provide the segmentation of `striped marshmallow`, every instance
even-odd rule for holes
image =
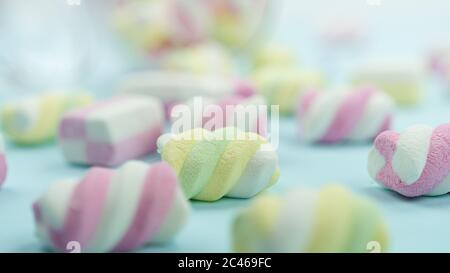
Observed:
[[[242,131],[232,127],[226,127],[213,132],[200,128],[195,129],[175,135],[168,134],[161,136],[158,140],[158,148],[163,160],[169,163],[176,171],[182,188],[187,197],[191,199],[206,201],[215,201],[225,196],[237,198],[249,198],[253,196],[276,183],[279,177],[278,160],[275,149],[262,137],[256,134]]]
[[[431,196],[442,195],[450,192],[450,123],[439,126],[435,128],[425,125],[415,125],[408,128],[403,132],[399,133],[392,131],[386,131],[381,134],[375,139],[373,148],[370,152],[368,159],[368,170],[371,177],[377,182],[385,187],[408,197],[415,197],[423,195],[429,195]]]
[[[130,96],[128,97],[118,97],[100,102],[94,105],[68,113],[62,119],[59,129],[59,140],[64,155],[68,162],[82,164],[112,166],[118,165],[128,160],[143,156],[156,150],[156,140],[161,135],[164,119],[163,110],[159,101],[155,98],[138,96]]]
[[[5,182],[7,174],[7,165],[6,160],[4,143],[2,135],[0,133],[0,186]]]
[[[59,182],[51,185],[47,192],[43,195],[33,204],[33,208],[38,237],[47,245],[57,251],[65,251],[68,244],[73,241],[78,242],[82,252],[120,252],[133,250],[149,243],[161,243],[170,240],[185,224],[189,211],[189,205],[178,186],[176,176],[171,167],[164,163],[157,163],[150,166],[142,162],[130,161],[116,170],[95,167],[90,169],[79,183],[69,180]]]
[[[329,185],[317,192],[304,189],[298,189],[292,190],[282,197],[267,194],[257,198],[247,207],[241,210],[234,219],[232,233],[234,250],[238,252],[334,252],[368,252],[368,244],[373,241],[379,244],[381,251],[385,251],[388,246],[387,232],[382,218],[376,207],[368,200],[355,196],[340,186]]]
[[[299,121],[300,133],[303,139],[309,142],[328,143],[336,143],[346,141],[367,141],[374,138],[382,131],[389,129],[394,105],[393,101],[385,94],[372,87],[364,87],[356,90],[341,92],[342,91],[324,93],[326,92],[308,91],[302,96],[298,105],[297,116]]]
[[[264,97],[258,95],[248,96],[236,95],[219,99],[196,97],[181,104],[176,105],[171,111],[172,125],[180,124],[182,128],[185,124],[187,128],[183,128],[183,131],[195,128],[204,128],[212,131],[218,129],[225,127],[236,127],[246,132],[253,132],[265,137],[267,133],[268,112],[267,105]],[[185,113],[188,109],[190,114]],[[220,109],[220,113],[216,112]],[[200,114],[196,115],[197,111]]]
[[[81,93],[70,93],[66,94],[60,93],[47,93],[40,96],[26,98],[17,102],[8,103],[2,108],[1,118],[5,134],[14,142],[18,144],[27,145],[40,144],[53,139],[56,135],[58,124],[63,114],[68,111],[85,106],[91,103],[91,96]]]

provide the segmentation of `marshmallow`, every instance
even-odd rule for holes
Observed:
[[[281,114],[291,114],[294,110],[296,101],[301,93],[308,89],[320,87],[323,82],[322,76],[319,72],[310,70],[298,70],[292,67],[269,67],[271,66],[256,70],[252,78],[256,88],[263,95],[267,98],[268,103],[271,105],[279,105]]]
[[[205,44],[201,44],[191,47],[182,48],[171,51],[166,56],[162,58],[161,65],[163,69],[191,73],[199,75],[230,75],[233,69],[233,61],[229,52],[224,48],[218,44],[212,43],[207,43]]]
[[[234,250],[238,252],[363,252],[368,252],[370,243],[375,242],[379,244],[381,251],[385,251],[388,246],[387,233],[383,219],[374,204],[368,200],[355,196],[340,186],[329,185],[323,188],[318,192],[302,189],[291,190],[283,197],[266,194],[257,198],[247,207],[241,210],[235,218],[232,229],[233,245]]]
[[[59,138],[61,147],[66,160],[73,163],[96,165],[114,166],[124,162],[150,153],[156,150],[156,141],[163,129],[164,116],[161,104],[156,98],[137,96],[119,97],[100,102],[94,105],[68,113],[62,119],[59,129]]]
[[[68,244],[73,241],[78,242],[82,252],[120,252],[133,250],[149,243],[162,243],[171,240],[185,224],[189,211],[189,205],[178,185],[175,173],[167,163],[157,163],[150,166],[142,162],[132,161],[125,164],[116,170],[95,167],[90,169],[81,181],[65,180],[51,185],[47,192],[40,197],[33,205],[37,236],[48,246],[57,251],[65,251]]]
[[[270,12],[273,8],[267,0],[211,0],[201,2],[208,6],[211,14],[212,28],[211,32],[213,37],[214,38],[227,46],[236,49],[249,48],[254,41],[257,42],[264,33],[262,27]]]
[[[428,66],[431,71],[432,72],[440,78],[444,80],[447,80],[450,75],[450,44],[445,44],[447,45],[440,45],[433,48],[429,54],[428,59]]]
[[[3,138],[0,133],[0,186],[5,182],[7,174],[7,165],[6,160],[4,143]]]
[[[175,0],[155,1],[144,0],[146,1],[122,1],[113,12],[113,21],[117,29],[122,36],[135,47],[154,55],[157,55],[164,51],[174,48],[198,42],[205,39],[207,35],[207,27],[209,23],[208,13],[201,1],[194,0]]]
[[[330,143],[336,143],[348,140],[351,141],[366,141],[371,140],[383,131],[389,129],[394,108],[394,104],[391,98],[382,92],[372,87],[359,88],[354,91],[350,90],[329,92],[308,91],[302,96],[298,105],[298,109],[297,113],[300,127],[300,133],[303,139],[309,142]]]
[[[371,177],[378,183],[384,187],[390,189],[408,197],[415,197],[423,195],[428,195],[433,196],[447,194],[450,190],[450,122],[439,126],[435,128],[425,125],[418,124],[410,127],[401,133],[390,131],[386,131],[382,133],[375,139],[373,148],[370,152],[368,159],[368,170]]]
[[[250,83],[243,81],[230,79],[226,77],[216,76],[202,76],[189,73],[169,71],[144,71],[129,76],[119,85],[118,93],[124,95],[131,95],[136,94],[143,95],[154,96],[162,100],[168,109],[175,104],[188,100],[195,96],[209,97],[214,98],[220,98],[237,94],[248,96],[254,93],[254,88]]]
[[[278,161],[277,154],[273,146],[262,137],[253,133],[245,133],[236,128],[226,127],[212,132],[200,128],[174,135],[168,134],[161,136],[158,140],[158,148],[163,160],[167,162],[175,169],[184,192],[188,198],[205,201],[215,201],[225,196],[237,198],[249,198],[253,196],[276,183],[279,176]]]
[[[332,20],[329,24],[325,25],[321,31],[321,38],[323,42],[326,46],[335,47],[350,47],[355,46],[361,43],[364,39],[366,35],[366,30],[361,22],[356,21],[353,19],[348,20],[348,18],[340,18],[337,20]]]
[[[274,44],[270,44],[262,47],[258,49],[252,57],[252,64],[255,69],[260,69],[260,68],[277,66],[284,67],[288,67],[292,66],[296,63],[294,54],[291,50],[287,48],[282,45]]]
[[[64,113],[70,110],[85,106],[91,103],[91,97],[86,94],[67,94],[49,93],[36,97],[31,97],[15,102],[7,103],[2,110],[1,116],[4,132],[12,141],[18,144],[27,145],[40,144],[53,139],[56,135],[59,120]]]
[[[399,105],[415,105],[422,99],[424,84],[424,72],[422,66],[416,63],[397,63],[380,61],[375,63],[370,63],[359,69],[353,76],[353,81],[355,85],[373,85],[383,90],[395,100]]]
[[[172,108],[172,131],[180,132],[196,128],[204,128],[212,131],[224,127],[237,127],[243,131],[256,133],[262,136],[266,136],[267,132],[267,114],[268,110],[264,97],[257,95],[248,97],[244,96],[232,96],[220,99],[216,99],[199,97],[195,97],[182,104],[179,104]],[[176,130],[173,126],[180,126],[183,130]]]

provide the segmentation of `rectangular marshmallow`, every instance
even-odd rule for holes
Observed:
[[[383,90],[395,100],[399,105],[415,105],[420,101],[423,95],[424,81],[424,70],[422,65],[418,62],[398,61],[399,62],[387,61],[375,61],[373,62],[369,62],[364,66],[359,68],[353,75],[353,83],[356,85],[373,85]]]
[[[117,91],[121,94],[134,94],[155,96],[160,99],[165,103],[180,102],[188,99],[194,96],[202,96],[218,98],[229,95],[237,92],[238,87],[236,82],[225,78],[209,76],[208,77],[196,75],[191,73],[176,72],[170,71],[145,71],[131,75],[124,80]]]
[[[65,157],[69,162],[82,164],[112,166],[118,165],[124,162],[147,154],[156,150],[156,141],[162,131],[164,118],[163,107],[157,99],[151,97],[132,96],[113,98],[82,109],[71,112],[64,116],[59,127],[59,140]]]

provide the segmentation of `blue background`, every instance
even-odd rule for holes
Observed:
[[[450,37],[450,4],[446,1],[433,0],[429,1],[381,0],[379,6],[369,5],[365,0],[329,1],[304,1],[286,0],[277,5],[266,31],[273,41],[285,43],[294,49],[301,64],[305,66],[318,66],[328,73],[331,86],[345,83],[349,72],[360,62],[375,57],[411,59],[424,60],[425,52],[433,43]],[[376,202],[385,218],[390,232],[391,243],[390,252],[423,252],[450,251],[450,196],[407,199],[376,186],[367,174],[366,163],[370,144],[323,146],[303,144],[298,138],[295,118],[281,118],[279,160],[282,174],[278,183],[270,191],[280,193],[296,186],[317,188],[327,183],[341,183],[356,193],[364,195]],[[0,191],[0,252],[26,252],[45,251],[34,235],[34,226],[31,208],[31,203],[48,188],[51,183],[69,177],[80,177],[87,169],[68,165],[64,160],[58,148],[51,144],[32,148],[16,147],[9,143],[7,149],[9,172],[7,182]],[[214,203],[192,202],[193,211],[187,225],[171,244],[160,246],[149,246],[138,251],[149,252],[169,251],[174,252],[230,252],[230,229],[232,220],[237,211],[251,200],[223,199]],[[401,130],[414,123],[425,123],[433,126],[450,121],[450,89],[429,76],[425,90],[426,97],[418,107],[398,109],[395,116],[394,129]],[[352,52],[332,49],[321,44],[317,36],[322,25],[331,19],[338,20],[345,18],[354,18],[363,22],[367,29],[367,41]],[[116,77],[122,70],[127,69],[129,64],[120,62],[110,37],[104,34],[102,48],[90,48],[92,57],[98,58],[97,68],[100,81],[87,81],[82,86],[103,96],[112,92]],[[21,92],[18,87],[0,81],[1,92],[0,97],[3,101],[35,91]],[[158,161],[158,154],[144,159],[149,162]],[[4,33],[2,40],[8,41]]]

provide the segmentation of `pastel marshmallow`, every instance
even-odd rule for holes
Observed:
[[[119,95],[136,95],[134,94],[156,97],[163,101],[168,113],[173,105],[186,101],[195,96],[208,97],[217,99],[230,96],[237,95],[249,96],[256,93],[255,88],[252,84],[246,81],[222,76],[203,76],[185,72],[165,71],[156,71],[150,70],[129,75],[119,86],[118,91]]]
[[[133,48],[137,48],[144,52],[156,57],[172,49],[204,41],[208,34],[208,26],[210,21],[207,10],[204,6],[201,1],[193,0],[167,0],[165,1],[123,1],[114,8],[112,15],[114,25],[125,40],[133,46]]]
[[[363,23],[358,21],[353,18],[340,18],[337,20],[333,20],[323,27],[320,34],[322,40],[325,45],[333,48],[342,47],[352,47],[357,45],[364,41],[366,34],[366,30],[363,25]]]
[[[211,20],[211,38],[218,41],[227,46],[235,50],[251,50],[253,45],[261,40],[265,34],[263,25],[268,19],[271,10],[270,2],[266,0],[253,0],[249,1],[235,0],[209,0],[203,2],[209,9]]]
[[[234,218],[232,229],[232,242],[234,251],[255,253],[266,252],[279,252],[283,253],[290,252],[338,253],[343,252],[369,252],[369,247],[373,242],[377,243],[383,252],[388,249],[388,236],[384,221],[374,204],[370,201],[352,194],[341,186],[330,185],[324,187],[318,191],[314,191],[306,189],[294,189],[282,196],[266,194],[257,198],[248,206],[240,211]]]
[[[236,127],[243,131],[256,133],[263,136],[267,135],[268,112],[268,108],[264,97],[257,95],[248,97],[235,95],[219,99],[196,97],[181,104],[176,105],[171,111],[172,129],[180,132],[197,128],[204,128],[211,131],[225,127]],[[176,128],[180,128],[178,131]]]
[[[8,170],[7,165],[5,151],[5,147],[2,135],[0,133],[0,185],[1,187],[4,183],[6,179]]]
[[[91,106],[67,113],[63,118],[59,127],[59,142],[65,158],[72,163],[93,165],[112,166],[118,165],[128,160],[137,158],[148,154],[156,150],[156,142],[163,130],[164,116],[162,105],[156,98],[137,96],[117,97],[97,103]]]
[[[424,94],[424,70],[421,64],[414,62],[408,62],[378,61],[376,62],[370,62],[359,68],[353,75],[353,83],[356,85],[370,85],[375,86],[386,92],[389,95],[395,100],[397,104],[402,105],[410,106],[418,104],[421,100]]]
[[[164,56],[162,57],[161,64],[161,69],[168,70],[184,72],[200,75],[231,75],[234,69],[233,58],[226,48],[219,44],[209,42],[211,43],[203,43],[193,46],[176,49],[169,52]]]
[[[175,173],[167,163],[157,163],[150,166],[142,162],[130,161],[116,170],[96,167],[90,169],[79,182],[69,179],[52,184],[48,190],[33,205],[37,236],[44,244],[54,250],[61,252],[66,251],[68,244],[73,241],[79,243],[81,252],[121,252],[130,251],[151,243],[163,243],[171,240],[182,228],[186,222],[190,209],[189,205],[179,187]]]
[[[161,136],[158,142],[158,149],[163,160],[167,162],[175,169],[182,188],[187,197],[191,199],[206,201],[215,201],[224,197],[249,198],[268,188],[277,182],[279,176],[278,157],[274,147],[262,137],[254,133],[244,132],[232,127],[226,127],[213,132],[200,128],[195,129],[174,135],[168,134]]]
[[[415,197],[425,195],[433,196],[447,194],[450,190],[450,124],[444,124],[434,128],[426,125],[418,124],[407,128],[401,133],[390,131],[386,131],[379,135],[374,141],[374,145],[369,154],[368,161],[368,167],[369,175],[378,183],[384,187],[390,189],[408,197]]]
[[[84,93],[47,93],[40,96],[26,98],[16,102],[11,102],[4,105],[1,114],[1,118],[4,132],[7,137],[16,144],[29,145],[40,144],[54,139],[57,134],[58,124],[63,114],[71,110],[89,105],[92,100],[91,96]]]
[[[299,95],[307,90],[315,88],[320,88],[324,82],[324,78],[320,72],[313,70],[300,70],[294,67],[286,67],[268,66],[255,71],[252,76],[252,81],[258,91],[261,94],[266,97],[269,105],[278,105],[280,113],[286,115],[294,114],[295,108],[295,104],[298,99]]]
[[[372,87],[361,87],[354,90],[348,89],[326,92],[320,92],[313,90],[306,92],[300,99],[298,104],[297,113],[300,135],[304,141],[316,143],[337,143],[345,141],[369,141],[376,137],[379,133],[390,128],[392,118],[395,105],[391,98],[376,88]]]
[[[290,67],[296,65],[296,57],[293,51],[283,45],[279,44],[269,44],[261,47],[256,50],[251,59],[252,65],[254,69],[258,69],[266,67],[272,67],[276,66],[283,67]]]

